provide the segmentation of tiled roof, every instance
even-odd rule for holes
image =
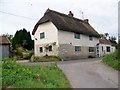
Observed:
[[[106,38],[102,38],[101,40],[100,38],[100,43],[103,44],[112,45],[112,43],[108,40]]]
[[[9,45],[10,43],[10,42],[7,37],[3,36],[0,36],[0,44],[5,45]]]
[[[39,25],[44,23],[50,21],[56,26],[58,30],[60,30],[79,33],[86,35],[94,36],[95,37],[100,38],[100,36],[96,30],[88,23],[83,20],[78,19],[74,17],[69,16],[65,14],[61,13],[48,9],[45,13],[43,17],[37,22],[33,30],[32,35],[34,35]]]

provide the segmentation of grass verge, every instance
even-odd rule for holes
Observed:
[[[116,52],[114,53],[112,53],[107,55],[103,58],[103,62],[108,65],[115,69],[116,70],[120,71],[120,67],[119,64],[120,66],[120,61],[118,60]]]
[[[9,88],[7,87],[12,88],[71,88],[71,86],[69,82],[64,74],[61,69],[59,69],[57,65],[53,64],[55,65],[47,66],[28,66],[18,65],[14,62],[10,60],[8,61],[9,60],[4,60],[3,64],[2,65],[2,87],[5,88]]]

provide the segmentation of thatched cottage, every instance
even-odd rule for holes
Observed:
[[[61,13],[48,9],[44,14],[44,15],[36,24],[32,32],[32,35],[34,35],[34,50],[35,56],[43,56],[47,54],[50,55],[54,55],[59,56],[64,59],[71,59],[86,58],[89,56],[96,56],[96,46],[99,41],[100,36],[96,30],[89,24],[89,20],[88,19],[82,20],[79,19],[74,17],[72,12],[70,11],[68,15]]]

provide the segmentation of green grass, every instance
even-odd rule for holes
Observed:
[[[69,82],[64,74],[61,69],[59,69],[57,65],[54,64],[50,66],[29,66],[17,65],[15,62],[11,61],[4,60],[2,67],[3,68],[2,71],[2,84],[3,88],[9,88],[7,87],[14,88],[71,88],[71,86]]]
[[[120,71],[120,65],[119,67],[120,63],[120,59],[119,61],[117,57],[117,52],[113,53],[107,55],[103,58],[103,62],[108,65],[115,69],[116,70]]]

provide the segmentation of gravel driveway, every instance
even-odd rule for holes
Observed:
[[[96,60],[92,59],[92,60],[87,59],[85,60],[81,60],[69,61],[65,61],[58,63],[58,65],[63,71],[66,75],[71,83],[71,84],[73,87],[74,88],[118,88],[118,72],[115,70],[114,70],[103,63],[102,62],[101,60],[97,60],[96,58]]]

